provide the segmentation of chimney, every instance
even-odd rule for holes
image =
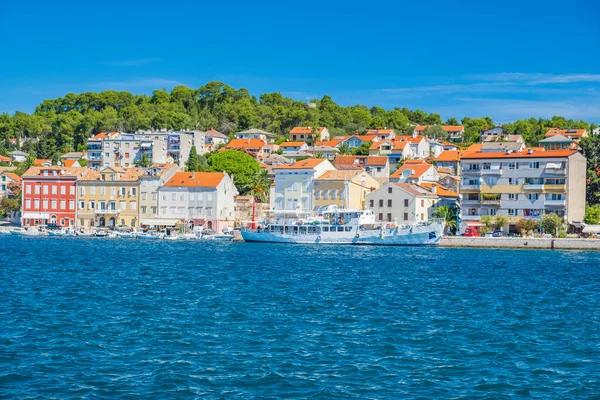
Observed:
[[[438,185],[434,184],[432,186],[432,193],[435,194],[437,193],[437,186]]]
[[[416,130],[413,130],[413,134],[412,137],[415,138],[417,137],[417,133]]]

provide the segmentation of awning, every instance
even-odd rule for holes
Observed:
[[[140,222],[141,225],[152,226],[175,226],[178,222],[182,221],[180,219],[166,218],[153,218],[149,219],[141,219]]]
[[[546,164],[546,168],[551,169],[561,169],[562,167],[562,163],[555,163],[549,162]]]
[[[50,214],[48,213],[38,213],[30,212],[26,212],[22,214],[22,218],[31,219],[50,219]]]
[[[476,227],[482,227],[486,225],[480,222],[469,222],[471,221],[467,222],[467,226]]]
[[[583,228],[582,232],[585,233],[600,233],[600,225],[587,225]]]

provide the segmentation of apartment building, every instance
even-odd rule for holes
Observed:
[[[247,130],[236,133],[236,139],[256,139],[264,141],[266,143],[273,143],[275,138],[275,134],[254,128],[252,128]]]
[[[327,159],[307,159],[293,163],[292,165],[284,165],[273,168],[275,173],[274,187],[272,187],[270,199],[272,208],[279,210],[290,210],[313,211],[315,207],[314,200],[314,189],[315,179],[328,171],[336,169]]]
[[[73,227],[76,222],[76,181],[86,168],[65,168],[58,166],[35,166],[28,169],[22,176],[22,226],[55,225],[65,227]]]
[[[179,171],[177,164],[154,164],[148,168],[141,169],[140,179],[140,191],[139,210],[140,226],[158,227],[166,225],[158,218],[158,209],[159,205],[158,192],[159,188],[172,178],[175,173]]]
[[[330,170],[315,179],[314,184],[314,206],[317,208],[329,205],[335,205],[340,208],[351,209],[365,209],[365,205],[366,195],[380,186],[379,183],[364,170]]]
[[[158,217],[164,225],[174,225],[180,221],[184,221],[190,227],[200,226],[220,232],[226,227],[233,227],[235,217],[234,198],[238,193],[230,176],[224,172],[177,172],[158,190],[159,196],[159,210]]]
[[[294,127],[289,133],[291,141],[307,141],[311,142],[314,136],[315,141],[328,141],[330,138],[330,133],[326,127],[320,127],[316,129],[309,127]]]
[[[373,211],[377,221],[385,222],[406,223],[412,223],[420,221],[428,221],[432,214],[435,206],[440,199],[435,192],[411,183],[391,183],[383,185],[378,189],[366,195],[367,207]]]
[[[159,163],[174,163],[184,168],[192,146],[196,146],[197,154],[203,154],[205,149],[205,132],[196,131],[192,132],[170,131],[164,131],[143,131],[135,133],[105,132],[96,135],[88,140],[87,149],[88,167],[96,169],[107,167],[113,167],[132,168],[142,157],[147,156],[150,162]]]
[[[519,152],[496,152],[468,151],[461,154],[460,167],[462,173],[460,191],[463,197],[462,204],[462,232],[468,226],[481,226],[481,217],[485,215],[493,216],[500,215],[506,216],[509,221],[504,229],[509,232],[516,232],[516,224],[519,219],[526,218],[537,220],[545,213],[555,213],[562,217],[569,223],[581,222],[584,218],[586,190],[586,159],[582,154],[574,150],[557,150],[525,149]]]
[[[139,227],[139,191],[141,170],[134,168],[105,167],[100,170],[88,169],[77,181],[77,211],[78,227],[88,229],[123,226],[132,227]]]

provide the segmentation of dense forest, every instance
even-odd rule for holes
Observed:
[[[214,128],[227,134],[253,127],[278,134],[281,142],[293,126],[327,126],[333,135],[361,133],[369,128],[384,127],[393,128],[401,133],[410,134],[414,125],[465,125],[465,143],[477,142],[482,131],[496,125],[491,117],[479,118],[464,117],[460,119],[453,118],[443,121],[439,114],[397,107],[390,110],[375,106],[370,108],[360,105],[343,107],[337,104],[328,96],[314,100],[310,104],[285,97],[278,93],[261,94],[259,98],[252,95],[245,89],[235,89],[221,82],[210,82],[198,89],[179,86],[169,91],[156,89],[151,96],[134,94],[127,92],[106,91],[98,93],[90,92],[79,94],[70,93],[63,97],[42,102],[32,114],[17,111],[14,115],[0,114],[0,154],[5,154],[15,147],[8,139],[23,140],[24,150],[39,157],[56,159],[63,152],[84,149],[88,137],[102,131],[128,131],[166,128],[175,130],[197,128],[203,130]],[[534,145],[542,138],[548,127],[591,129],[586,121],[567,120],[561,116],[550,119],[532,118],[503,124],[507,132],[523,135],[528,144]]]

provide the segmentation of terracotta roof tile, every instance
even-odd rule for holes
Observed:
[[[460,159],[460,154],[461,152],[457,150],[443,150],[436,159],[436,161],[441,162],[452,162],[459,161]]]
[[[316,167],[327,160],[326,159],[318,158],[310,158],[304,160],[298,161],[291,165],[284,165],[275,167],[275,169],[312,169]]]
[[[408,177],[411,179],[416,179],[421,176],[431,168],[434,166],[423,162],[406,162],[389,177],[394,178],[399,178],[402,176],[402,172],[406,170],[411,170],[415,171]]]
[[[323,173],[317,180],[349,180],[363,172],[362,170],[331,170]]]
[[[0,155],[0,162],[12,162],[12,158],[6,157],[2,155]]]
[[[459,194],[441,185],[436,183],[426,182],[422,182],[417,185],[433,193],[433,188],[435,185],[436,189],[436,194],[440,197],[447,197],[458,198]]]
[[[300,147],[306,144],[305,142],[298,141],[296,142],[283,142],[278,146],[283,147]]]
[[[179,172],[174,174],[172,178],[164,184],[164,186],[171,187],[217,187],[225,176],[225,173],[221,172]]]
[[[568,129],[550,128],[545,135],[545,137],[549,137],[557,135],[570,136],[575,136],[582,137],[586,131],[583,129]]]
[[[264,140],[256,139],[234,139],[229,141],[227,145],[222,148],[226,149],[261,149],[265,144]]]
[[[568,157],[578,152],[577,150],[546,150],[539,148],[526,148],[519,152],[512,152],[508,154],[505,152],[478,152],[472,151],[461,154],[461,159],[502,159],[525,158],[547,158]],[[531,149],[532,153],[528,153]]]

